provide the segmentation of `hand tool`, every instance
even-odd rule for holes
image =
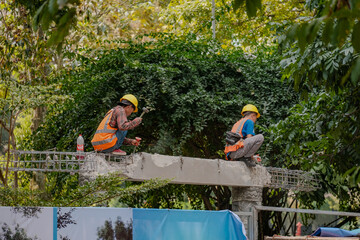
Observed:
[[[149,109],[147,107],[143,107],[142,110],[143,111],[140,116],[140,118],[142,118],[144,114],[149,112]]]

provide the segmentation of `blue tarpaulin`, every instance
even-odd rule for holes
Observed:
[[[331,237],[354,237],[359,236],[360,232],[360,229],[353,230],[351,231],[338,228],[322,227],[318,228],[311,236]]]
[[[185,239],[210,240],[214,239],[215,240],[223,239],[232,240],[246,240],[245,231],[243,225],[238,216],[229,211],[204,211],[182,210],[143,209],[133,209],[133,217],[134,239],[150,240],[164,239],[181,240]]]

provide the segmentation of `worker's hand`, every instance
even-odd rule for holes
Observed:
[[[253,155],[252,158],[253,160],[259,163],[261,162],[261,157],[257,154],[258,155]]]
[[[140,142],[142,139],[138,137],[135,137],[135,140],[133,140],[133,145],[135,146],[139,146],[140,144]]]
[[[137,116],[134,120],[138,121],[140,124],[142,122],[142,118],[138,117]]]

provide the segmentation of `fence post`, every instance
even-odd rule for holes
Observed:
[[[252,210],[253,216],[253,240],[258,240],[258,209],[257,211],[256,206],[253,206]]]

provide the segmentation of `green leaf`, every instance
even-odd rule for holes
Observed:
[[[352,9],[359,9],[360,7],[360,0],[351,0],[349,1],[351,8]]]
[[[50,0],[49,3],[48,7],[49,11],[49,13],[53,16],[58,12],[59,8],[58,3],[57,5],[57,0]]]
[[[330,41],[332,45],[337,46],[338,42],[338,37],[340,28],[339,23],[339,21],[336,21],[334,25],[333,31],[330,37]]]
[[[350,32],[350,23],[348,19],[349,18],[343,18],[339,20],[339,24],[337,25],[338,29],[334,32],[337,32],[337,39],[336,39],[338,46],[342,46],[345,43],[346,39]]]
[[[261,10],[262,6],[261,0],[253,0],[257,9]]]
[[[293,24],[290,28],[287,33],[287,36],[288,40],[293,41],[295,39],[297,31],[297,28],[300,26],[297,24]]]
[[[255,17],[256,15],[257,9],[259,5],[258,6],[257,0],[246,0],[246,11],[249,18]]]
[[[352,69],[351,78],[351,82],[355,85],[357,84],[360,78],[360,57],[358,57],[356,63],[354,64],[352,68],[354,69]]]
[[[328,19],[326,22],[323,30],[322,39],[326,45],[327,44],[330,42],[332,31],[333,33],[333,27],[334,23],[333,19]]]
[[[341,83],[342,86],[346,83],[349,78],[352,71],[351,70],[353,69],[350,68],[347,72],[342,78]]]
[[[359,21],[354,25],[353,29],[352,38],[352,44],[355,50],[355,51],[360,52],[360,21]]]
[[[309,26],[309,23],[305,23],[301,25],[297,29],[297,35],[299,46],[302,53],[305,50],[307,43],[306,39],[309,31],[308,24]]]
[[[319,29],[321,25],[321,21],[320,21],[317,19],[315,19],[315,20],[309,23],[305,32],[306,32],[307,36],[306,37],[307,44],[311,44],[314,40],[318,33]]]
[[[245,2],[245,0],[234,0],[233,3],[233,8],[236,13],[237,9],[241,7]]]
[[[37,29],[37,28],[39,25],[42,19],[43,12],[45,7],[46,7],[47,3],[46,1],[36,12],[34,16],[33,22],[36,29]]]

